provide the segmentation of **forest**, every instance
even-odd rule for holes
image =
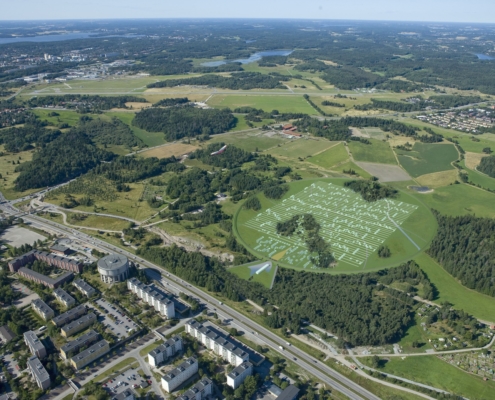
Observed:
[[[377,182],[376,178],[368,180],[360,180],[348,181],[344,183],[344,187],[346,187],[361,195],[365,201],[372,202],[387,198],[396,198],[398,195],[398,191],[391,187],[381,184]]]
[[[104,145],[122,145],[130,150],[135,147],[141,147],[144,145],[142,141],[135,136],[129,127],[117,118],[113,117],[111,121],[105,121],[98,119],[93,119],[84,116],[80,118],[80,123],[74,130],[86,135],[96,143]]]
[[[6,151],[16,153],[32,149],[35,147],[41,147],[53,141],[61,135],[61,131],[45,128],[45,124],[35,120],[20,127],[14,127],[0,131],[0,144],[3,144]]]
[[[165,108],[151,108],[145,109],[137,113],[132,123],[139,128],[152,132],[164,132],[167,140],[172,141],[188,137],[196,137],[202,135],[206,136],[225,132],[233,128],[236,123],[236,118],[231,114],[230,110],[206,109],[202,109],[189,106]]]
[[[428,253],[433,257],[453,276],[465,286],[476,291],[495,297],[495,220],[487,218],[480,218],[470,215],[455,217],[443,215],[435,211],[435,215],[439,225],[437,234],[430,246]]]
[[[153,104],[153,107],[167,107],[186,104],[190,100],[186,97],[182,97],[184,98],[164,98]]]
[[[251,153],[231,145],[227,146],[226,150],[221,154],[214,156],[210,155],[217,151],[226,144],[222,142],[220,143],[210,144],[204,149],[198,149],[189,155],[189,159],[197,159],[206,164],[221,168],[226,168],[231,169],[239,167],[243,164],[254,160],[257,157]]]
[[[478,167],[477,166],[477,170],[488,175],[489,176],[493,178],[495,178],[495,156],[491,155],[492,156],[484,157],[482,158]]]
[[[286,89],[286,87],[279,82],[283,81],[287,81],[291,78],[281,75],[269,75],[253,72],[242,72],[233,74],[231,77],[227,77],[216,75],[205,75],[193,78],[179,79],[172,79],[149,84],[148,88],[174,87],[183,85],[200,86],[204,86],[235,90],[264,89]]]

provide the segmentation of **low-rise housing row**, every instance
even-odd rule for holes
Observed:
[[[55,314],[52,308],[47,305],[43,300],[39,299],[35,299],[32,303],[32,307],[35,312],[42,317],[45,321],[49,321],[51,319],[55,316]]]
[[[67,343],[61,347],[60,352],[63,359],[67,359],[79,353],[81,349],[89,346],[96,342],[100,339],[100,335],[94,330],[91,330],[79,337],[74,340]]]
[[[70,359],[70,362],[75,369],[77,370],[82,368],[110,351],[109,343],[105,340],[101,340],[75,356]]]
[[[31,251],[21,256],[9,261],[8,265],[11,272],[17,272],[20,268],[37,260],[45,261],[48,265],[67,270],[76,273],[82,273],[83,269],[83,264],[79,261],[54,254],[41,251],[37,250],[31,250]]]
[[[71,296],[64,290],[60,288],[56,288],[53,292],[53,293],[57,300],[63,304],[66,308],[70,308],[71,307],[76,303],[75,299]]]
[[[86,282],[82,279],[78,279],[73,281],[73,285],[82,293],[88,297],[89,297],[93,296],[96,292],[96,290]]]
[[[243,363],[249,361],[249,354],[237,346],[236,343],[225,337],[217,330],[212,327],[205,326],[195,320],[191,320],[186,323],[185,328],[187,333],[198,340],[201,343],[208,349],[212,351],[217,355],[223,358],[224,360],[237,367]]]
[[[57,326],[60,327],[67,324],[83,315],[87,312],[87,309],[85,305],[80,305],[76,307],[54,318],[53,318],[52,322]]]
[[[66,325],[61,328],[61,335],[65,337],[69,337],[85,329],[94,323],[97,319],[95,313],[90,313]]]

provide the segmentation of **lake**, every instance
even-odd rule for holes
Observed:
[[[476,56],[477,56],[479,60],[495,60],[495,58],[484,54],[476,54]]]
[[[42,35],[25,37],[5,38],[0,38],[0,44],[9,44],[25,42],[50,42],[71,40],[78,39],[95,38],[94,33],[90,33],[76,32],[77,33],[72,33],[53,35]],[[98,38],[119,37],[127,37],[132,38],[145,36],[143,35],[109,35],[107,36],[98,36]]]
[[[287,56],[291,54],[294,50],[273,50],[269,51],[265,51],[259,52],[252,54],[249,58],[243,59],[232,60],[224,61],[218,61],[206,62],[201,64],[202,66],[211,67],[215,67],[229,63],[236,63],[247,64],[255,62],[260,60],[264,57],[271,56]]]

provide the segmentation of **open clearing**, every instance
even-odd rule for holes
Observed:
[[[356,162],[359,166],[365,170],[370,174],[378,178],[382,182],[392,182],[407,181],[412,179],[403,169],[396,165],[391,165],[374,163],[362,162]]]
[[[308,251],[303,239],[298,236],[284,237],[276,233],[276,224],[289,219],[296,214],[312,213],[321,226],[320,235],[331,245],[332,253],[338,262],[337,267],[324,271],[329,272],[361,272],[366,269],[384,268],[391,263],[420,251],[429,241],[434,232],[424,232],[424,227],[404,224],[409,219],[415,223],[421,220],[421,225],[433,219],[430,213],[411,198],[411,203],[403,201],[402,197],[397,200],[386,199],[371,203],[364,201],[360,195],[342,186],[344,180],[297,182],[283,200],[276,202],[269,202],[268,206],[260,213],[243,209],[236,215],[236,223],[237,231],[241,238],[255,254],[278,261],[284,266],[315,271],[323,271],[314,267],[310,260],[311,255]],[[378,259],[376,251],[380,245],[388,242],[394,256],[386,260]],[[266,199],[261,199],[263,204],[267,203]],[[423,229],[422,235],[417,229]],[[415,218],[408,218],[415,214]],[[434,220],[431,225],[435,227]]]
[[[269,153],[275,156],[280,156],[289,158],[293,159],[310,157],[329,148],[333,146],[337,142],[332,142],[325,139],[320,138],[315,140],[313,139],[297,139],[292,141],[288,141],[272,149],[267,153]]]
[[[445,171],[428,174],[420,176],[415,180],[422,186],[427,186],[431,188],[436,188],[446,186],[452,184],[457,180],[458,176],[458,170],[448,170],[450,171]]]
[[[482,158],[483,158],[489,155],[487,154],[476,153],[470,152],[466,152],[465,155],[465,163],[467,168],[474,170],[480,163]]]
[[[32,245],[39,240],[43,241],[47,238],[39,234],[28,229],[18,226],[13,226],[4,230],[0,236],[0,242],[4,242],[4,243],[14,247],[19,247],[26,244]]]
[[[279,135],[268,133],[261,133],[256,130],[255,131],[251,131],[235,133],[234,132],[226,134],[216,135],[212,136],[210,141],[207,142],[208,144],[222,142],[226,144],[230,144],[247,151],[253,152],[258,151],[264,151],[280,144],[281,145],[288,142],[288,139],[283,138]]]
[[[392,357],[385,363],[384,367],[378,369],[381,371],[416,381],[425,384],[472,399],[488,399],[493,398],[493,394],[495,390],[495,382],[489,381],[484,382],[482,378],[463,371],[434,356],[414,356],[412,357]]]
[[[312,115],[318,115],[318,113],[302,96],[288,95],[282,95],[278,96],[274,95],[266,95],[266,96],[252,94],[254,95],[215,95],[208,101],[208,105],[219,108],[223,108],[228,107],[232,109],[249,106],[269,112],[277,110],[281,113],[304,113]]]
[[[380,140],[368,139],[372,144],[365,144],[360,142],[354,141],[350,141],[348,144],[349,150],[350,150],[355,161],[370,162],[374,163],[391,164],[397,164],[397,162],[393,151],[388,143]]]
[[[160,159],[169,157],[174,156],[178,157],[191,152],[197,149],[199,147],[184,143],[173,143],[175,144],[165,145],[159,147],[151,149],[139,154],[143,157],[147,158],[152,157],[156,157]]]
[[[454,145],[450,144],[429,144],[416,142],[413,147],[412,151],[396,150],[400,163],[409,174],[415,178],[427,174],[454,169],[451,163],[460,157]]]
[[[328,169],[338,164],[340,164],[348,160],[349,156],[345,147],[343,143],[340,143],[308,159],[308,161],[323,168]]]
[[[243,265],[233,267],[228,269],[228,271],[236,275],[242,279],[254,282],[257,282],[262,284],[269,289],[271,289],[274,281],[277,270],[277,266],[273,262],[269,261],[265,261],[263,262],[259,262]]]

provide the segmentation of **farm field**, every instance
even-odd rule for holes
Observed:
[[[495,389],[495,382],[491,381],[484,382],[482,378],[467,373],[445,362],[434,356],[412,356],[404,358],[392,357],[386,361],[384,367],[379,368],[380,371],[396,375],[454,393],[473,399],[490,399]],[[369,365],[369,358],[367,363]]]
[[[495,201],[495,194],[490,193],[467,184],[455,184],[435,189],[433,193],[418,195],[423,202],[432,209],[439,210],[444,214],[453,216],[471,214],[481,217],[495,218],[495,210],[493,206]]]
[[[131,112],[108,112],[104,114],[109,117],[115,117],[119,119],[130,127],[136,137],[142,140],[145,145],[149,147],[154,147],[166,143],[165,137],[163,132],[149,132],[140,128],[136,127],[132,125],[132,121],[136,115]]]
[[[427,174],[454,169],[451,163],[458,159],[459,155],[454,145],[450,144],[430,144],[416,142],[413,147],[412,151],[396,150],[398,155],[399,161],[404,168],[411,176],[416,177]]]
[[[266,287],[271,289],[273,283],[276,275],[277,270],[277,266],[273,263],[269,261],[257,261],[257,262],[244,265],[236,266],[228,269],[228,271],[236,275],[242,279],[260,283]]]
[[[370,139],[371,145],[362,143],[355,141],[350,141],[348,144],[349,150],[350,150],[354,160],[357,161],[369,162],[387,164],[397,164],[397,162],[393,151],[388,143],[380,140]]]
[[[336,165],[344,162],[348,160],[349,156],[345,147],[343,143],[340,143],[310,158],[308,161],[323,168],[328,169]]]
[[[223,108],[227,107],[233,109],[247,106],[257,108],[269,112],[277,110],[281,113],[304,113],[312,115],[318,115],[318,113],[302,96],[292,95],[291,96],[287,90],[288,95],[255,95],[257,94],[241,95],[236,94],[228,95],[215,95],[208,100],[208,105],[217,108]]]
[[[367,179],[371,177],[371,174],[366,171],[352,161],[349,161],[339,166],[338,168],[340,171],[349,170],[354,170],[356,174],[361,177]]]
[[[262,203],[262,211],[258,213],[251,210],[240,209],[236,216],[235,225],[237,233],[248,248],[257,256],[271,258],[281,264],[292,268],[334,273],[345,272],[359,272],[378,269],[397,264],[416,254],[430,242],[436,228],[436,223],[429,211],[412,197],[404,195],[395,200],[387,199],[372,203],[365,202],[359,194],[342,187],[344,180],[337,179],[298,181],[290,185],[290,190],[281,201],[272,201],[260,196]],[[312,213],[322,226],[320,233],[331,246],[331,251],[338,262],[336,267],[326,270],[316,269],[309,259],[310,255],[303,240],[299,236],[283,237],[276,233],[275,226],[277,222],[286,221],[295,214]],[[390,248],[392,256],[385,260],[378,257],[376,251],[381,244],[386,244]],[[397,230],[397,225],[403,226]]]
[[[416,178],[416,181],[422,186],[426,186],[430,188],[436,188],[450,185],[455,183],[458,178],[458,171],[455,169],[452,170],[444,171],[423,175]]]
[[[270,150],[269,153],[275,156],[279,156],[291,159],[303,158],[310,157],[331,147],[337,143],[332,142],[322,138],[317,139],[298,139],[290,141],[285,141],[285,143]]]
[[[439,304],[445,302],[449,302],[457,309],[461,309],[479,319],[495,323],[495,302],[493,297],[488,296],[467,288],[460,283],[432,258],[424,253],[413,258],[427,275],[429,279],[435,286],[438,291],[438,297],[433,300]]]
[[[174,156],[179,157],[183,155],[193,151],[199,147],[184,143],[170,143],[172,144],[165,145],[148,150],[141,153],[139,155],[145,158],[154,157],[160,158],[158,159]]]

